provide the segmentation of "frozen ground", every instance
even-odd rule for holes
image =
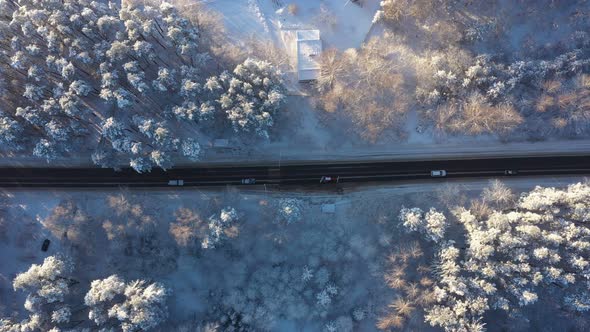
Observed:
[[[321,30],[323,42],[326,48],[337,48],[341,50],[359,47],[366,37],[370,30],[373,17],[379,5],[379,0],[366,0],[362,8],[346,0],[291,0],[207,0],[203,2],[210,8],[222,13],[231,38],[238,42],[253,35],[262,39],[270,39],[277,42],[281,40],[280,34],[281,30],[306,29],[312,28]],[[289,12],[289,6],[293,6],[293,12]]]
[[[397,216],[401,206],[432,206],[448,188],[457,188],[455,200],[476,196],[489,184],[487,179],[468,181],[453,181],[449,183],[417,182],[361,187],[344,187],[344,192],[266,191],[262,187],[243,190],[120,191],[116,192],[92,191],[12,190],[3,192],[0,215],[0,315],[24,318],[23,293],[12,290],[10,283],[17,273],[48,256],[61,252],[73,256],[77,264],[75,294],[83,293],[88,287],[89,281],[116,273],[126,279],[141,278],[162,282],[173,290],[169,300],[170,316],[162,331],[178,330],[182,327],[192,331],[202,322],[214,322],[234,311],[242,312],[240,320],[220,324],[241,324],[247,328],[280,331],[322,331],[328,324],[334,324],[338,331],[372,331],[390,301],[396,298],[396,292],[384,285],[383,276],[387,257],[392,251],[410,244],[416,237],[402,232]],[[238,211],[239,221],[224,241],[215,248],[203,249],[200,244],[207,232],[208,217],[229,205]],[[516,192],[531,190],[537,184],[560,187],[583,179],[570,177],[508,179],[506,183]],[[423,330],[427,328],[419,315],[405,325],[411,330]],[[43,254],[39,249],[44,237],[52,240],[49,251]],[[335,204],[335,214],[321,212],[324,204]],[[488,327],[496,331],[494,322],[488,322]],[[284,209],[286,203],[291,207],[286,215]],[[337,291],[324,293],[333,286]]]

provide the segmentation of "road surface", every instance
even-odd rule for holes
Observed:
[[[329,176],[343,183],[412,180],[431,179],[431,170],[447,170],[447,178],[498,177],[506,176],[505,170],[516,170],[519,174],[511,176],[590,175],[590,155],[583,156],[553,156],[510,158],[484,158],[435,160],[389,161],[354,163],[295,164],[281,165],[277,164],[254,166],[176,168],[166,171],[155,169],[148,173],[140,174],[130,169],[124,169],[117,171],[110,169],[88,168],[0,168],[0,187],[161,187],[169,187],[169,180],[184,180],[184,187],[199,186],[241,185],[241,180],[245,178],[256,178],[256,185],[319,185],[321,176]],[[439,182],[445,178],[432,179]],[[332,185],[328,183],[322,185],[327,186]]]

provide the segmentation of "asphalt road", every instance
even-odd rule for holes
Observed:
[[[576,175],[590,175],[590,155],[588,156],[564,156],[554,157],[550,156],[518,158],[491,158],[409,161],[358,163],[341,163],[270,165],[255,166],[175,168],[167,171],[156,169],[149,173],[140,174],[130,169],[116,170],[93,168],[0,168],[0,187],[120,187],[169,187],[169,180],[184,180],[184,187],[197,186],[213,186],[240,185],[243,178],[256,178],[256,185],[268,184],[281,185],[319,185],[321,176],[330,176],[342,183],[388,181],[431,179],[431,170],[447,170],[447,178],[492,177],[503,177],[506,170],[515,170],[519,173],[513,176]],[[336,182],[323,184],[323,186],[333,186]],[[433,181],[444,179],[438,178]]]

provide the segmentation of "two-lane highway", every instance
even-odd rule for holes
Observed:
[[[438,160],[386,161],[379,161],[367,163],[340,163],[334,162],[324,163],[240,166],[208,166],[188,168],[176,168],[166,171],[155,169],[148,173],[141,174],[129,169],[116,170],[95,168],[0,168],[0,187],[116,187],[120,186],[137,187],[160,187],[169,186],[169,180],[184,180],[184,186],[201,186],[240,185],[243,178],[254,178],[258,184],[299,185],[319,184],[321,176],[339,177],[339,183],[409,180],[430,179],[432,170],[447,170],[447,178],[484,177],[492,177],[505,176],[506,170],[516,170],[518,174],[512,176],[579,175],[590,175],[590,156],[543,156],[520,158],[487,158]]]

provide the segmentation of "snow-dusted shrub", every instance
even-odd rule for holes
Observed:
[[[108,207],[98,219],[102,220],[100,233],[108,239],[106,248],[111,253],[105,257],[109,265],[121,273],[149,273],[153,276],[169,273],[176,270],[178,253],[177,246],[168,235],[168,224],[159,223],[156,218],[160,211],[151,204],[146,204],[134,195],[122,193],[117,195],[108,196],[103,204]],[[130,259],[120,259],[121,256],[126,256]]]
[[[279,200],[278,207],[279,221],[283,221],[288,224],[291,224],[300,221],[302,218],[303,201],[293,198],[284,198]]]
[[[403,118],[408,109],[409,98],[404,74],[392,59],[400,56],[397,50],[390,48],[389,43],[395,43],[392,36],[388,36],[377,38],[372,38],[359,49],[350,49],[341,53],[334,50],[327,50],[320,58],[322,69],[317,86],[321,94],[320,106],[328,112],[340,112],[351,127],[362,139],[373,142],[378,141],[387,130],[397,136],[403,137]]]
[[[506,186],[505,184],[498,180],[490,181],[490,185],[483,190],[482,195],[483,200],[486,202],[492,203],[499,207],[504,207],[513,202],[514,196],[511,189]]]
[[[518,126],[524,122],[523,118],[511,104],[505,103],[494,105],[486,100],[482,95],[476,93],[467,97],[462,102],[452,101],[441,105],[435,110],[431,116],[435,123],[436,128],[442,132],[461,134],[477,135],[486,134],[506,135],[514,131]]]

